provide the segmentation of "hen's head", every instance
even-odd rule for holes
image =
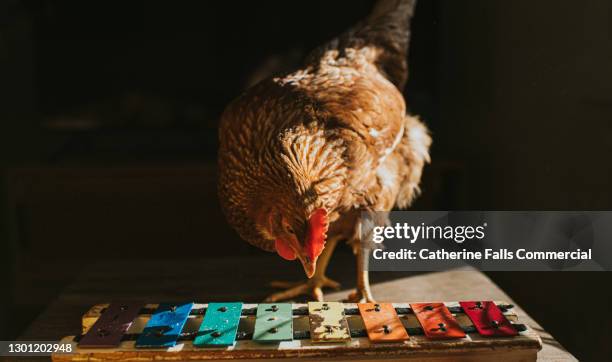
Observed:
[[[302,126],[286,132],[279,138],[276,150],[276,156],[269,173],[270,179],[262,181],[261,193],[256,205],[255,221],[256,227],[266,239],[273,241],[276,252],[286,260],[299,260],[303,266],[306,274],[309,278],[314,275],[317,261],[325,246],[328,227],[340,194],[343,188],[345,172],[341,155],[343,149],[339,142],[325,139],[324,132]]]
[[[269,173],[274,179],[267,183],[267,187],[262,188],[256,220],[257,227],[265,238],[274,242],[274,248],[281,257],[287,260],[300,260],[309,279],[314,275],[318,258],[323,251],[331,218],[344,182],[344,172],[341,154],[343,149],[340,143],[325,139],[324,131],[302,126],[285,132],[278,140],[276,147],[276,156]]]
[[[327,235],[328,225],[328,214],[326,208],[317,208],[310,215],[302,217],[296,215],[287,209],[274,208],[262,214],[262,220],[258,223],[260,228],[265,229],[264,233],[274,240],[274,246],[278,255],[287,260],[293,260],[298,259],[302,264],[306,274],[309,278],[313,276],[315,272],[317,260],[324,248]]]
[[[329,132],[319,124],[320,115],[310,101],[270,81],[260,84],[231,104],[222,116],[220,131],[219,166],[219,192],[221,205],[229,223],[249,243],[265,250],[276,251],[283,259],[300,260],[308,277],[313,277],[317,261],[324,248],[328,226],[337,216],[337,208],[346,184],[346,170],[344,161],[345,143],[341,138]]]

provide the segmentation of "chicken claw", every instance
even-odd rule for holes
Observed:
[[[349,295],[346,301],[350,303],[375,303],[376,301],[373,297],[371,292],[368,287],[367,289],[363,290],[357,289],[351,293]]]
[[[305,282],[296,282],[274,281],[270,283],[271,286],[277,288],[286,288],[286,290],[272,294],[265,299],[266,302],[275,302],[290,299],[302,295],[308,295],[313,297],[313,300],[319,301],[323,301],[324,299],[322,288],[325,287],[336,289],[340,289],[340,283],[326,277],[327,276],[317,277],[316,274],[313,278],[309,279]]]

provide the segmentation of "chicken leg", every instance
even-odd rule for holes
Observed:
[[[265,299],[266,302],[274,302],[294,298],[300,295],[311,295],[317,301],[323,301],[324,297],[322,290],[323,287],[328,287],[334,289],[340,289],[340,283],[328,278],[325,274],[325,272],[339,238],[329,238],[318,260],[314,276],[305,282],[296,282],[274,281],[269,284],[273,287],[287,290],[272,294]]]
[[[356,290],[349,295],[348,300],[350,302],[360,303],[369,302],[375,302],[370,288],[368,268],[369,256],[370,250],[360,243],[358,242],[354,244],[353,250],[356,258],[357,282]]]

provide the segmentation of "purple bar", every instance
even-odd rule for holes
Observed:
[[[84,336],[77,345],[81,348],[110,348],[118,346],[123,336],[127,331],[138,314],[143,305],[141,302],[129,302],[125,303],[115,303],[111,304]]]

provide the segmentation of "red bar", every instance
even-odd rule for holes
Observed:
[[[498,307],[491,301],[464,301],[459,303],[463,310],[470,319],[480,335],[490,337],[516,336],[518,333],[514,327],[506,318]]]

